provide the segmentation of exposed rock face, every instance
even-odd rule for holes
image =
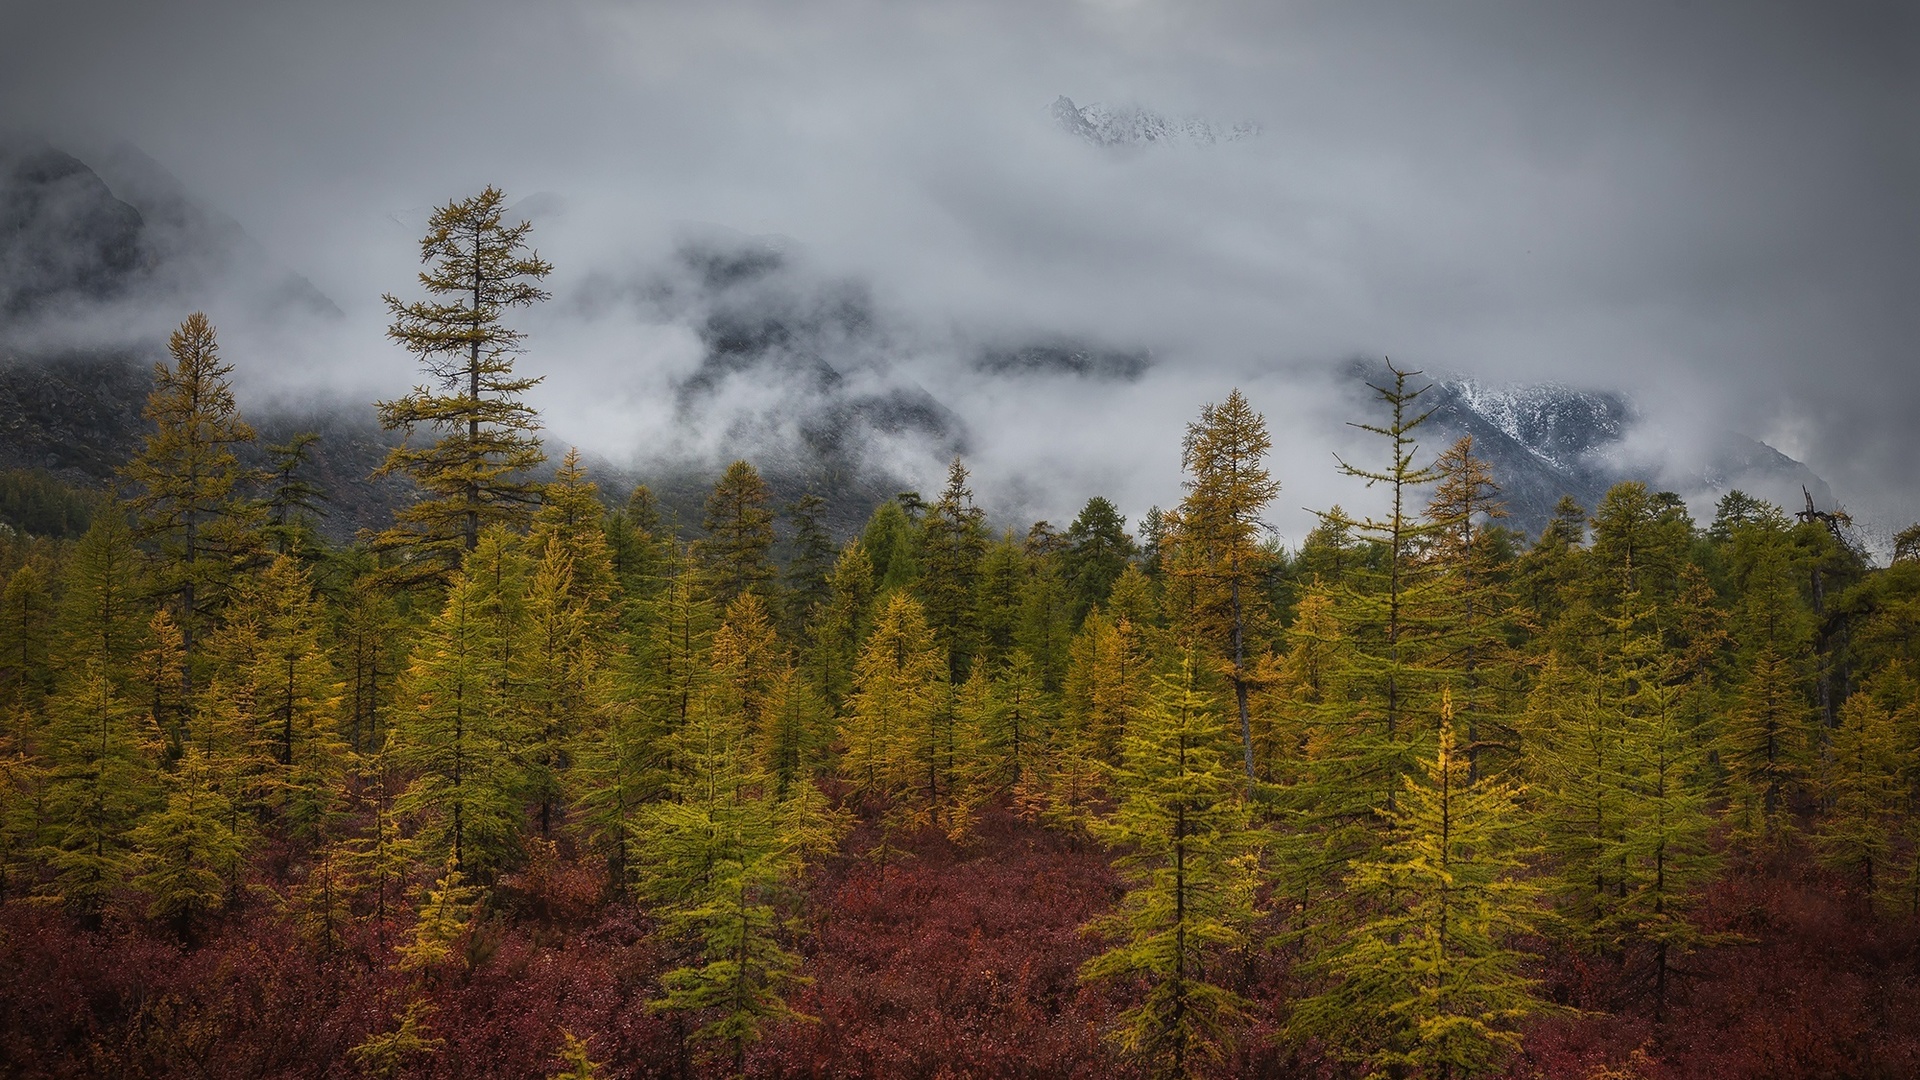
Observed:
[[[145,223],[137,209],[115,198],[105,183],[79,159],[40,143],[0,141],[0,318],[17,321],[62,301],[108,300],[124,294],[151,265],[141,243]]]
[[[1686,497],[1698,512],[1727,490],[1737,488],[1790,508],[1798,506],[1803,486],[1821,506],[1832,506],[1834,497],[1825,482],[1802,463],[1757,440],[1728,431],[1708,433],[1704,450],[1690,460],[1671,454],[1656,459],[1630,460],[1624,451],[1636,425],[1645,422],[1622,395],[1584,391],[1552,383],[1493,387],[1464,378],[1439,381],[1423,400],[1432,406],[1431,435],[1421,441],[1437,450],[1463,434],[1473,436],[1475,453],[1491,462],[1510,515],[1507,525],[1533,535],[1547,524],[1561,496],[1570,495],[1591,511],[1612,485],[1624,480],[1639,480]]]
[[[138,446],[146,424],[140,414],[152,386],[151,368],[127,352],[64,354],[27,360],[0,355],[0,467],[42,469],[73,485],[92,487],[106,482]]]

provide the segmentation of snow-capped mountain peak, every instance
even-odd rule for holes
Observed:
[[[1055,121],[1063,130],[1096,146],[1111,147],[1177,144],[1207,145],[1250,138],[1260,133],[1259,126],[1248,121],[1223,128],[1200,117],[1173,118],[1151,110],[1137,107],[1111,108],[1098,102],[1078,107],[1071,98],[1061,95],[1053,104],[1050,111]]]

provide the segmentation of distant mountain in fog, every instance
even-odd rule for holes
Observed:
[[[1732,432],[1710,432],[1699,460],[1636,460],[1629,452],[1629,438],[1642,420],[1624,395],[1584,391],[1557,384],[1488,385],[1464,377],[1438,381],[1421,402],[1434,408],[1428,424],[1433,434],[1421,442],[1435,451],[1462,435],[1473,437],[1475,453],[1490,462],[1509,512],[1508,525],[1534,535],[1550,520],[1561,496],[1570,495],[1591,511],[1614,483],[1634,479],[1685,496],[1698,514],[1728,489],[1738,489],[1794,510],[1800,506],[1803,486],[1823,508],[1833,506],[1833,495],[1825,481],[1804,464],[1757,440]]]
[[[61,320],[96,318],[104,305],[190,310],[208,306],[215,296],[264,316],[338,317],[340,308],[303,277],[279,265],[233,220],[204,206],[171,174],[136,148],[124,143],[92,155],[91,162],[32,138],[0,135],[0,313],[7,317],[0,334],[34,328],[58,330]]]
[[[1093,145],[1107,148],[1178,144],[1207,145],[1250,138],[1260,134],[1260,126],[1249,121],[1223,126],[1198,117],[1176,118],[1142,107],[1110,107],[1096,102],[1081,107],[1066,95],[1060,95],[1049,109],[1055,123],[1064,131]]]
[[[852,534],[875,506],[970,451],[977,436],[955,409],[915,381],[899,363],[922,329],[889,324],[861,281],[821,275],[784,240],[706,228],[686,235],[666,263],[623,275],[592,274],[570,300],[584,314],[616,307],[644,322],[689,327],[698,343],[698,361],[672,381],[673,423],[683,441],[640,462],[600,463],[595,471],[611,501],[642,480],[654,487],[685,528],[697,527],[706,489],[732,455],[754,460],[784,504],[811,490],[828,499],[827,525],[840,536]],[[82,329],[123,305],[177,319],[210,292],[261,314],[329,318],[339,310],[304,278],[275,264],[235,221],[207,208],[162,168],[130,146],[106,151],[93,165],[39,142],[0,139],[0,466],[43,468],[75,482],[105,483],[146,430],[140,414],[164,332],[141,328],[136,341],[87,344]],[[1797,508],[1803,486],[1824,507],[1834,496],[1807,466],[1765,444],[1735,433],[1691,433],[1685,444],[1706,447],[1688,460],[1660,454],[1627,396],[1546,384],[1494,386],[1466,377],[1439,378],[1422,402],[1434,411],[1419,440],[1430,454],[1465,434],[1492,464],[1515,527],[1536,534],[1566,494],[1592,509],[1612,483],[1635,478],[1684,495],[1700,514],[1729,487]],[[267,440],[282,440],[299,429],[323,432],[314,470],[335,492],[329,532],[343,539],[360,526],[377,526],[411,492],[402,481],[368,479],[395,436],[377,430],[368,406],[248,412]],[[1147,349],[1059,333],[1002,333],[952,336],[954,371],[1008,386],[1138,382],[1156,363]],[[1081,135],[1100,143],[1240,137],[1149,116],[1090,111],[1063,99],[1055,111]],[[1356,396],[1373,368],[1352,364],[1345,370]]]

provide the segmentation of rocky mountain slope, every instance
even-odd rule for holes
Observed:
[[[1803,487],[1822,508],[1835,502],[1828,485],[1807,466],[1754,439],[1728,431],[1706,433],[1703,450],[1685,459],[1674,454],[1652,459],[1632,453],[1631,441],[1643,419],[1623,395],[1585,391],[1557,384],[1493,386],[1460,377],[1440,380],[1422,400],[1434,409],[1428,424],[1436,436],[1421,441],[1436,450],[1464,435],[1473,437],[1475,453],[1490,461],[1509,511],[1508,525],[1534,535],[1550,520],[1561,496],[1569,495],[1591,510],[1614,482],[1638,480],[1681,494],[1703,519],[1721,493],[1736,488],[1796,510]]]

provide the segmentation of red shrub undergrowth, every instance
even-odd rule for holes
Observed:
[[[725,1068],[685,1042],[691,1025],[648,1008],[666,961],[642,912],[606,897],[602,870],[563,847],[540,847],[522,870],[495,883],[490,912],[467,947],[470,963],[427,982],[391,969],[393,927],[353,926],[342,946],[325,953],[297,934],[264,883],[184,950],[165,930],[125,917],[91,933],[56,910],[15,899],[0,907],[0,1074],[21,1077],[347,1077],[360,1075],[346,1052],[372,1034],[391,1030],[407,1002],[424,996],[439,1052],[416,1060],[415,1076],[543,1078],[556,1069],[562,1030],[581,1036],[613,1077],[723,1076]],[[1124,1077],[1133,1074],[1104,1039],[1132,989],[1081,986],[1077,969],[1102,946],[1079,929],[1118,898],[1120,885],[1104,854],[996,811],[961,845],[931,833],[909,841],[912,857],[881,866],[852,856],[821,867],[810,880],[803,950],[811,983],[793,1003],[815,1020],[778,1025],[747,1056],[753,1077]],[[1596,1012],[1537,1024],[1507,1075],[1516,1078],[1920,1077],[1920,922],[1867,911],[1831,878],[1796,864],[1726,877],[1703,900],[1707,924],[1747,939],[1684,957],[1663,1024],[1651,1023],[1638,962],[1550,955],[1540,974],[1555,995]],[[1341,1076],[1339,1070],[1277,1041],[1290,979],[1284,954],[1255,953],[1228,980],[1256,1003],[1254,1022],[1219,1070],[1231,1076]]]

